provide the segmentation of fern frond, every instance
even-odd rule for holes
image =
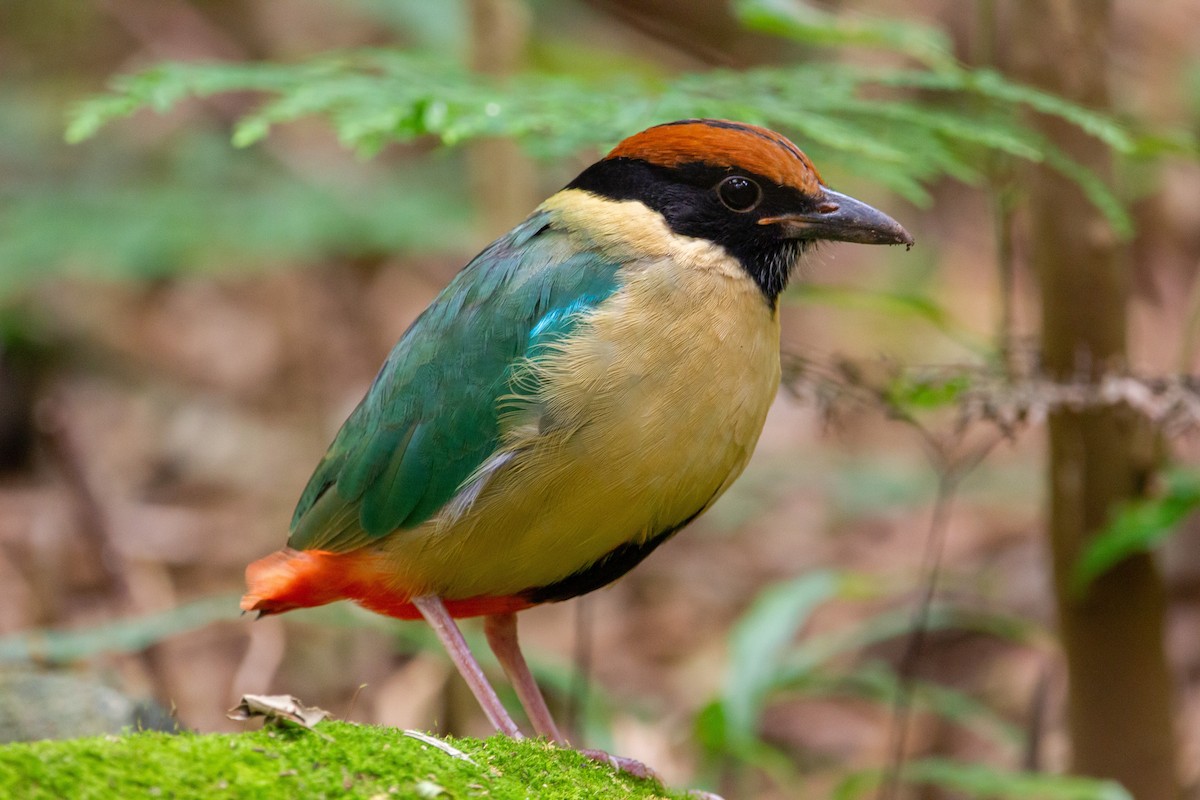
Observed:
[[[907,54],[921,48],[935,68],[873,69],[826,63],[806,63],[741,71],[717,70],[662,79],[629,73],[598,79],[527,71],[504,83],[470,72],[448,58],[382,49],[364,49],[325,55],[298,64],[167,64],[116,80],[110,92],[75,106],[66,135],[71,142],[90,137],[109,122],[147,107],[164,112],[185,99],[232,91],[264,93],[266,100],[235,124],[233,141],[244,148],[266,137],[274,126],[309,117],[327,118],[343,144],[367,156],[392,143],[430,136],[448,147],[480,137],[512,137],[538,156],[562,157],[586,147],[609,147],[628,133],[656,123],[697,116],[735,118],[776,128],[795,137],[832,174],[869,174],[915,203],[928,202],[927,185],[945,175],[976,184],[983,180],[987,154],[1051,164],[1077,183],[1120,232],[1132,228],[1122,204],[1101,179],[1070,164],[1022,120],[1026,110],[1058,116],[1124,153],[1136,149],[1135,139],[1115,120],[1042,92],[1010,82],[994,72],[967,70],[947,60],[949,51],[932,39],[881,40],[865,23],[828,41],[889,45]],[[738,12],[758,20],[787,18],[794,39],[797,25],[826,26],[823,15],[791,0],[745,0]]]

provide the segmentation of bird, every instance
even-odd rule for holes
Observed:
[[[387,616],[428,622],[495,729],[512,737],[523,736],[463,639],[456,619],[483,616],[485,635],[537,735],[567,746],[520,651],[515,614],[539,604],[566,600],[609,585],[709,508],[744,471],[780,382],[780,297],[804,255],[820,242],[913,245],[911,234],[884,212],[826,186],[810,159],[785,136],[754,124],[715,119],[689,119],[659,124],[628,137],[472,259],[406,330],[315,469],[294,511],[286,547],[248,565],[241,609],[268,615],[345,599]],[[649,769],[634,760],[585,751],[635,775]]]

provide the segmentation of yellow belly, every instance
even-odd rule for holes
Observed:
[[[779,382],[779,319],[750,278],[726,253],[712,245],[676,237],[651,253],[622,270],[623,287],[598,308],[586,314],[570,336],[528,368],[541,387],[534,396],[508,399],[503,448],[439,517],[414,530],[395,534],[383,542],[396,584],[416,593],[433,592],[447,598],[506,595],[556,583],[626,543],[638,543],[680,525],[715,501],[743,469],[754,448]]]

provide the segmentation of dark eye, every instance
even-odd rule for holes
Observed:
[[[735,212],[748,212],[758,205],[762,197],[762,192],[758,184],[744,176],[730,176],[721,181],[716,189],[719,198],[724,205]]]

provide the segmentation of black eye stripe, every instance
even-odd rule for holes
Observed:
[[[675,234],[712,241],[725,248],[756,282],[769,306],[774,308],[780,293],[787,283],[790,268],[803,248],[805,243],[776,237],[772,226],[758,225],[758,217],[765,209],[777,213],[815,208],[814,202],[796,187],[780,185],[766,177],[744,168],[735,169],[699,162],[689,162],[668,167],[635,158],[617,157],[600,161],[585,170],[566,187],[614,201],[638,201],[660,215]],[[754,186],[754,196],[722,198],[719,188],[729,178],[739,178]],[[729,200],[746,205],[734,211],[726,204]]]
[[[736,212],[742,213],[752,210],[762,201],[762,189],[755,181],[743,176],[735,175],[724,178],[716,187],[716,191],[721,202],[728,208]]]

